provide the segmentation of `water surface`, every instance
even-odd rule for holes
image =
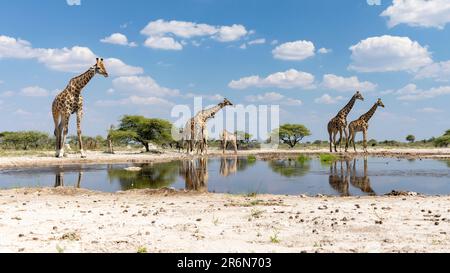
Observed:
[[[144,164],[81,165],[7,170],[0,171],[0,188],[4,189],[26,187],[79,187],[97,191],[110,192],[133,189],[156,189],[166,187],[191,190],[239,194],[259,193],[296,195],[301,194],[315,195],[320,194],[343,196],[383,195],[393,190],[412,191],[430,195],[450,195],[450,161],[428,160],[413,160],[373,157],[338,161],[332,164],[323,164],[317,158],[302,162],[286,159],[249,161],[245,158],[229,157],[228,158],[200,159],[164,163]],[[131,166],[142,167],[141,171],[131,172],[124,169]]]

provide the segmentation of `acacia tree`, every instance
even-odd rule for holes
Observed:
[[[161,144],[173,141],[171,133],[172,125],[169,121],[161,119],[152,119],[146,118],[142,116],[132,116],[126,115],[121,119],[119,127],[117,130],[112,130],[110,133],[112,140],[129,140],[137,142],[142,144],[145,148],[148,153],[150,150],[149,145],[151,142],[157,144]]]
[[[415,141],[415,136],[413,135],[408,135],[406,138],[407,141],[411,143],[414,143]]]
[[[279,137],[281,142],[287,144],[292,148],[293,148],[299,143],[303,140],[303,138],[311,135],[311,132],[304,125],[300,124],[283,124],[279,129]]]

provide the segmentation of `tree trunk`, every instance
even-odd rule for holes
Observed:
[[[143,143],[146,150],[146,152],[150,152],[149,145],[149,143]]]

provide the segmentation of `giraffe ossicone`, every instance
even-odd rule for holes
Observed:
[[[61,158],[65,156],[64,146],[66,141],[70,116],[73,114],[77,114],[77,131],[79,147],[82,159],[87,157],[83,146],[81,124],[83,116],[83,98],[81,93],[84,88],[92,79],[97,74],[103,75],[105,78],[109,76],[103,62],[103,58],[96,58],[96,64],[88,69],[87,71],[80,75],[71,79],[65,89],[57,95],[52,105],[52,113],[55,127],[54,134],[56,138],[56,142],[55,147],[56,157]]]

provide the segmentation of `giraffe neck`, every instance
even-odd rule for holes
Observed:
[[[218,105],[209,109],[205,110],[202,112],[202,116],[204,121],[205,122],[212,118],[212,115],[217,113],[218,112],[225,107],[221,104]]]
[[[351,100],[349,102],[338,114],[338,116],[340,116],[346,118],[354,106],[356,101],[356,97],[354,95]]]
[[[74,90],[75,93],[79,95],[84,87],[90,82],[95,75],[96,73],[95,68],[91,67],[91,68],[82,74],[72,79],[71,83],[76,87]]]
[[[378,104],[375,104],[367,113],[361,116],[361,119],[367,122],[372,118],[378,107]]]

